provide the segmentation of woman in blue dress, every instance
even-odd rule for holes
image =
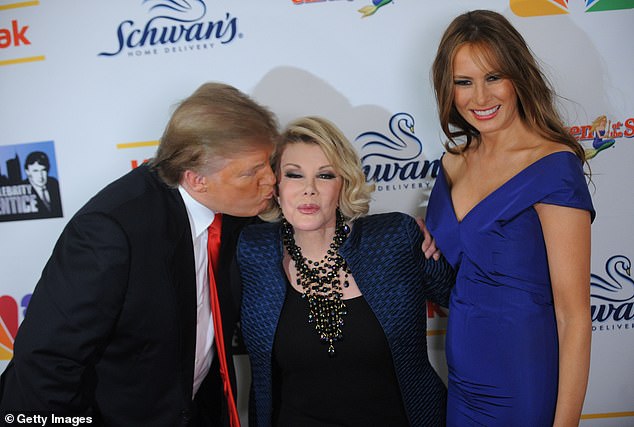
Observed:
[[[578,426],[589,374],[591,327],[589,287],[590,271],[590,227],[594,212],[583,170],[584,150],[565,129],[553,103],[554,94],[521,35],[498,13],[481,10],[464,13],[451,23],[442,37],[432,70],[441,125],[449,141],[429,203],[426,222],[440,250],[459,273],[451,298],[446,347],[449,372],[448,399],[448,426]]]

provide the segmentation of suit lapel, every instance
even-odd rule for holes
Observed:
[[[223,331],[227,352],[231,354],[231,344],[235,329],[235,325],[239,318],[239,309],[241,298],[241,289],[235,257],[235,253],[237,240],[245,219],[233,217],[229,215],[223,215],[223,219],[219,263],[219,270],[216,275],[217,288],[223,322]]]
[[[172,263],[170,271],[175,297],[175,308],[178,318],[178,330],[179,342],[173,344],[178,345],[178,350],[180,354],[179,364],[176,368],[180,371],[181,385],[185,399],[191,403],[193,383],[196,337],[196,283],[194,253],[190,227],[186,209],[178,190],[166,188],[167,196],[168,233],[168,241],[172,246],[173,251],[171,255]]]

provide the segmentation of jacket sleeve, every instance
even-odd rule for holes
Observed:
[[[92,405],[95,384],[94,366],[107,342],[122,306],[126,290],[129,264],[128,242],[125,233],[115,221],[103,214],[85,214],[73,218],[62,233],[35,289],[15,341],[13,359],[3,374],[0,386],[0,406],[1,410],[53,411],[57,414],[83,414]]]
[[[422,233],[413,219],[407,223],[406,228],[412,245],[411,249],[414,257],[419,259],[423,275],[423,286],[427,299],[448,308],[450,293],[455,283],[456,273],[442,254],[438,262],[432,258],[426,260],[421,247],[423,239]]]
[[[426,259],[423,270],[425,277],[425,286],[428,299],[444,307],[448,307],[450,295],[456,280],[456,276],[455,272],[451,266],[442,255],[438,261],[431,259]]]

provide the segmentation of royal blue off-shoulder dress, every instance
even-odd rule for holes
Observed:
[[[462,221],[457,221],[448,183],[441,168],[429,200],[426,223],[445,257],[458,271],[456,284],[451,296],[446,343],[446,354],[449,370],[447,426],[552,426],[557,396],[558,372],[558,338],[546,250],[539,218],[534,208],[537,203],[553,204],[590,211],[594,219],[594,210],[580,160],[571,152],[556,152],[541,158],[524,169],[490,194],[469,211]]]

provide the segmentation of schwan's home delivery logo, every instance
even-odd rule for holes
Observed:
[[[431,189],[432,179],[437,176],[440,165],[440,159],[431,160],[422,160],[423,146],[422,142],[415,133],[414,126],[414,119],[409,113],[401,112],[392,116],[388,123],[388,132],[384,133],[373,131],[364,132],[357,136],[355,140],[361,147],[361,157],[363,168],[367,181],[375,183],[377,191],[391,191],[421,189],[426,190]]]
[[[14,341],[19,325],[19,309],[17,301],[13,297],[6,295],[0,297],[0,360],[10,360],[13,355]],[[22,310],[22,317],[24,317],[24,313],[32,295],[27,293],[20,301],[20,303]]]
[[[20,8],[30,7],[39,5],[39,1],[26,1],[10,3],[5,3],[0,0],[0,32],[0,66],[10,65],[45,60],[45,56],[41,55],[34,55],[30,26],[28,19],[15,17],[9,12],[4,12]]]
[[[54,147],[53,141],[42,142],[14,145],[0,146],[0,221],[8,221],[62,217],[62,209]]]
[[[591,312],[594,332],[603,331],[634,330],[634,281],[632,277],[631,260],[623,255],[614,255],[608,259],[605,265],[605,274],[591,274],[591,297],[592,301]]]
[[[524,17],[554,15],[565,14],[569,14],[569,0],[510,0],[510,8],[517,16]],[[585,12],[598,12],[629,9],[634,8],[634,0],[575,0],[581,2],[585,1]]]
[[[97,56],[112,57],[125,52],[129,56],[139,56],[181,52],[200,51],[211,49],[218,43],[222,45],[229,44],[237,38],[242,38],[242,34],[238,32],[238,18],[227,12],[217,17],[209,17],[208,10],[205,0],[142,0],[142,5],[147,7],[149,16],[144,20],[139,22],[129,19],[123,21],[116,27],[116,41],[111,49],[100,52]]]
[[[574,125],[569,128],[569,132],[581,143],[585,150],[587,159],[592,159],[605,150],[614,146],[616,142],[624,138],[634,138],[634,116],[623,120],[613,120],[609,117],[605,115],[600,115],[594,119],[591,123],[584,125]]]

